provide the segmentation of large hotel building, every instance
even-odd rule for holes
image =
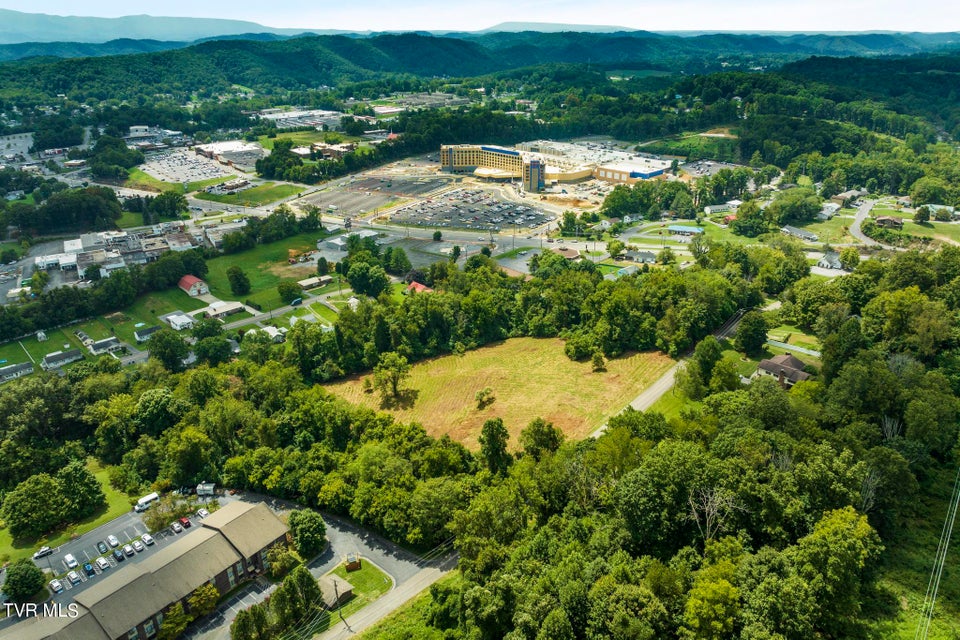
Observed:
[[[541,191],[548,182],[574,182],[593,177],[610,182],[629,184],[663,175],[671,162],[618,151],[597,150],[577,144],[546,141],[535,141],[518,145],[518,149],[489,145],[442,145],[440,151],[440,170],[452,173],[471,173],[477,177],[490,180],[507,180],[520,179],[524,190],[535,193]]]

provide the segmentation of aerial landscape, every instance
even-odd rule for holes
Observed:
[[[957,640],[960,636],[960,544],[953,530],[960,501],[960,9],[924,1],[905,6],[685,1],[675,5],[545,2],[314,4],[167,3],[162,9],[104,1],[74,3],[12,1],[0,11],[0,640],[656,640]]]

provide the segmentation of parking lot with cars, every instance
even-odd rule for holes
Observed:
[[[502,200],[492,193],[482,189],[474,189],[461,187],[444,193],[437,197],[431,198],[399,208],[392,213],[390,221],[401,224],[442,228],[446,227],[487,231],[495,231],[519,229],[533,229],[555,220],[555,216],[529,205]]]
[[[55,595],[64,594],[69,598],[104,573],[129,564],[135,564],[175,540],[197,529],[194,524],[207,514],[206,510],[201,510],[196,514],[183,518],[153,534],[149,533],[139,514],[131,512],[78,538],[55,549],[42,548],[34,556],[34,561],[39,567],[52,573],[56,578],[48,582],[48,588]]]

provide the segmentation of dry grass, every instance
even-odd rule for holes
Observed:
[[[510,433],[510,445],[515,449],[520,431],[537,416],[552,422],[570,438],[580,439],[589,435],[611,415],[619,412],[647,386],[663,374],[674,362],[662,353],[635,354],[609,361],[605,372],[593,373],[589,362],[573,362],[565,356],[561,339],[518,338],[469,352],[461,356],[447,356],[415,365],[406,386],[418,394],[411,407],[385,409],[401,420],[420,422],[433,437],[445,434],[473,449],[478,448],[478,437],[485,419],[501,417]],[[328,390],[356,403],[380,409],[380,397],[378,393],[365,394],[362,389],[362,378],[354,379],[327,386]],[[474,397],[476,392],[487,387],[493,390],[495,401],[479,411]]]

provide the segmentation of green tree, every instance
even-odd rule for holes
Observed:
[[[293,542],[300,556],[305,559],[312,558],[322,550],[325,544],[326,529],[325,524],[320,514],[310,509],[291,510],[288,521]]]
[[[456,262],[459,258],[462,252],[461,246],[455,244],[452,248],[451,257],[451,261]]]
[[[847,271],[853,271],[859,265],[860,259],[859,253],[856,248],[851,246],[852,247],[846,247],[841,250],[839,256],[840,263],[842,268]]]
[[[13,602],[20,603],[28,601],[44,587],[45,579],[43,571],[28,558],[21,558],[9,566],[6,572],[5,581],[2,586],[2,590]]]
[[[564,437],[563,433],[552,424],[538,417],[522,430],[519,437],[519,443],[525,453],[538,461],[547,453],[553,453],[559,448],[563,441]]]
[[[230,344],[223,336],[213,336],[199,340],[194,346],[194,352],[198,361],[209,365],[212,367],[222,363],[227,362],[234,356]]]
[[[914,222],[922,224],[929,222],[930,218],[930,209],[925,206],[920,206],[916,211],[913,218]]]
[[[750,355],[754,355],[758,353],[762,350],[767,339],[767,334],[768,328],[767,323],[761,312],[755,311],[749,311],[742,317],[735,333],[734,343],[736,349],[744,352]]]
[[[157,640],[175,640],[183,634],[189,624],[194,618],[185,612],[182,603],[178,601],[168,610],[165,613],[157,635]]]
[[[100,483],[81,461],[75,461],[58,470],[56,478],[61,487],[60,494],[63,501],[64,517],[72,521],[78,521],[94,513],[98,510],[106,506],[106,498]]]
[[[175,331],[169,328],[162,328],[151,336],[147,344],[150,355],[155,358],[169,371],[178,372],[184,369],[183,361],[189,353],[190,349],[185,340]]]
[[[208,582],[195,589],[188,599],[188,604],[191,614],[197,619],[212,613],[215,609],[218,601],[221,594],[213,584]]]
[[[436,230],[433,234],[433,241],[437,242],[441,241],[442,237],[442,233],[440,230]]]
[[[233,265],[227,269],[226,274],[229,281],[231,292],[235,295],[239,296],[248,294],[251,289],[251,284],[249,279],[243,270],[238,265]]]
[[[511,457],[507,450],[507,445],[509,434],[501,418],[492,418],[484,422],[479,440],[481,457],[488,470],[495,474],[504,474],[511,463]]]
[[[722,347],[714,336],[710,335],[700,341],[694,350],[693,359],[698,363],[701,379],[704,383],[708,383],[712,376],[714,366],[719,362],[722,357]]]
[[[223,332],[223,325],[217,318],[203,318],[195,323],[191,331],[192,336],[198,341],[206,338],[222,336]]]
[[[607,245],[607,250],[612,258],[617,258],[624,250],[626,246],[625,243],[619,240],[611,240]]]
[[[355,293],[376,298],[389,287],[389,279],[383,267],[363,261],[350,262],[346,277]]]
[[[381,354],[378,362],[374,369],[374,386],[381,391],[384,398],[390,397],[395,398],[399,397],[402,383],[409,377],[410,367],[407,358],[395,352],[386,352]]]
[[[5,496],[2,508],[2,516],[7,528],[13,538],[36,537],[52,529],[64,519],[63,502],[61,495],[61,485],[57,480],[44,472],[30,477],[19,484]]]
[[[279,283],[277,288],[280,298],[284,303],[288,304],[295,299],[301,296],[302,292],[302,288],[296,281],[290,280],[284,280]]]

